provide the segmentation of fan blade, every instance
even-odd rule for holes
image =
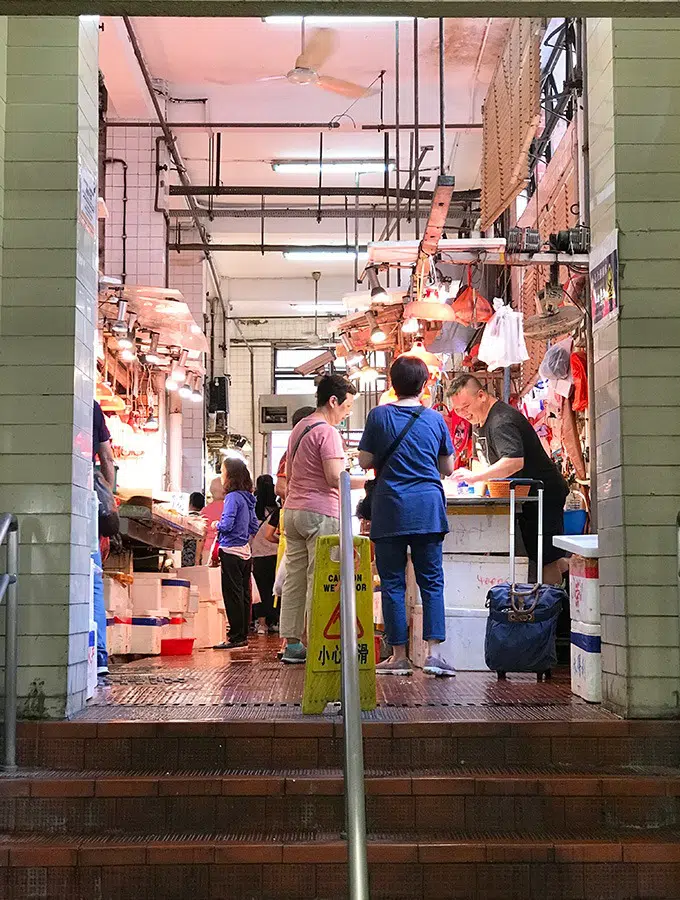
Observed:
[[[269,76],[256,79],[252,81],[241,81],[221,79],[206,79],[207,83],[225,86],[241,86],[247,84],[283,80],[287,80],[286,75],[278,75],[274,76]]]
[[[318,71],[332,54],[335,48],[335,31],[331,29],[318,29],[310,37],[296,61],[295,67],[309,69],[313,71]]]
[[[319,76],[318,80],[316,84],[323,89],[350,98],[358,99],[376,93],[372,89],[329,76]]]

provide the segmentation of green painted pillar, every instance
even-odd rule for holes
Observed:
[[[594,335],[597,427],[598,502],[603,651],[603,688],[607,706],[628,717],[680,717],[680,609],[678,593],[676,518],[680,509],[680,188],[680,19],[588,19],[588,64],[592,241],[596,253],[617,233],[619,258],[619,310],[597,326]]]
[[[16,513],[20,519],[19,710],[27,715],[60,717],[78,710],[84,704],[89,624],[90,558],[93,532],[91,492],[91,442],[97,276],[97,252],[98,18],[9,17],[0,35],[1,57],[7,65],[5,101],[0,108],[5,120],[3,209],[4,214],[0,327],[0,509]]]

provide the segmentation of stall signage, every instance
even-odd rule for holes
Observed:
[[[303,699],[303,713],[321,713],[328,702],[339,701],[341,694],[341,665],[343,648],[341,644],[339,537],[325,536],[317,539],[314,591],[311,614]],[[376,708],[375,659],[375,642],[373,632],[373,607],[372,578],[369,539],[362,537],[354,537],[355,570],[355,589],[357,612],[357,654],[359,665],[360,691],[362,709],[368,710]]]
[[[619,291],[618,232],[614,231],[591,251],[590,258],[590,275],[592,314],[593,327],[600,326],[607,321],[618,316],[620,298]]]

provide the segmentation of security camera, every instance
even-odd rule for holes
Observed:
[[[332,351],[328,350],[295,368],[294,371],[297,375],[306,376],[316,373],[324,369],[327,364],[332,363],[335,357]]]

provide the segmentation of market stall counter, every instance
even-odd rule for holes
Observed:
[[[496,498],[468,495],[451,495],[447,494],[447,513],[449,532],[444,539],[443,552],[447,639],[442,649],[446,658],[459,670],[486,670],[484,659],[484,639],[487,619],[486,598],[488,592],[493,586],[508,581],[510,573],[509,534],[509,498]],[[410,615],[410,656],[414,665],[421,667],[427,655],[427,645],[422,640],[422,607],[418,590],[411,571],[408,586],[407,599]],[[528,576],[528,560],[519,547],[516,563],[516,581],[526,583]]]

